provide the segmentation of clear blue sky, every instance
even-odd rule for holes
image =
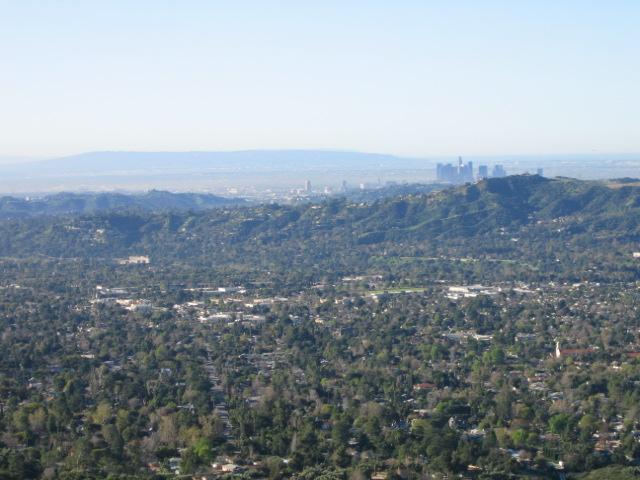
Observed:
[[[633,0],[419,0],[224,0],[0,0],[0,155],[61,156],[100,150],[138,150],[345,149],[410,156],[640,152],[640,2]]]

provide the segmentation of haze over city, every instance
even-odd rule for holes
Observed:
[[[328,149],[378,153],[417,158],[483,155],[608,154],[640,152],[637,113],[640,106],[639,82],[639,3],[630,1],[503,2],[353,1],[296,2],[292,1],[109,1],[32,1],[20,2],[0,1],[0,57],[5,68],[0,80],[0,127],[3,133],[0,161],[5,164],[40,158],[53,158],[98,151],[223,151],[265,149]]]

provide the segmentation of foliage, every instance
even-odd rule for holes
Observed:
[[[72,217],[14,219],[0,223],[0,442],[0,478],[143,478],[158,475],[222,473],[222,465],[239,465],[229,478],[362,478],[378,472],[418,476],[464,474],[472,466],[486,478],[510,478],[521,473],[553,477],[561,460],[570,476],[587,471],[628,475],[627,459],[640,459],[637,383],[640,379],[638,324],[638,260],[633,257],[639,237],[638,190],[630,185],[614,189],[595,183],[522,176],[491,180],[429,194],[377,199],[368,205],[335,198],[319,205],[231,207],[208,211],[112,211]],[[136,255],[150,256],[150,264],[124,264],[117,260]]]

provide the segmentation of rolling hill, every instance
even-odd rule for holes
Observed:
[[[431,278],[446,273],[446,262],[467,262],[467,268],[457,269],[471,281],[495,280],[508,273],[526,280],[602,281],[635,280],[639,275],[633,254],[640,239],[640,187],[624,185],[610,185],[566,179],[547,179],[532,174],[488,180],[426,194],[392,197],[369,203],[355,203],[336,198],[317,205],[262,205],[250,207],[163,212],[105,211],[60,220],[55,218],[13,220],[0,223],[0,250],[4,256],[42,255],[86,259],[118,257],[143,253],[152,257],[157,264],[170,265],[177,262],[203,266],[300,273],[314,278],[369,271],[400,275],[409,271]]]

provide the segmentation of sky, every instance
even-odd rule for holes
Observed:
[[[20,157],[58,157],[93,151],[215,151],[261,149],[317,149],[350,150],[421,158],[435,156],[585,153],[640,153],[640,1],[630,0],[201,0],[0,0],[0,161]]]

